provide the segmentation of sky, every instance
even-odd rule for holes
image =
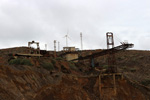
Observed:
[[[149,41],[150,43],[150,0],[0,0],[0,49],[14,47],[27,46],[29,41],[35,41],[40,42],[40,48],[45,50],[45,44],[47,44],[47,50],[54,50],[54,40],[60,41],[60,49],[66,45],[66,40],[64,36],[68,33],[69,38],[68,41],[68,46],[74,46],[77,48],[81,48],[80,33],[81,31],[83,35],[83,49],[102,49],[106,48],[106,32],[113,32],[114,36],[115,46],[120,45],[120,42],[127,41],[134,44],[134,49],[139,50],[149,50],[150,48]],[[35,45],[32,46],[35,47]]]

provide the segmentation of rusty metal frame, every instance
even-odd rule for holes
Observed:
[[[108,72],[112,73],[116,73],[117,71],[116,61],[115,54],[113,50],[110,50],[107,55],[108,67]],[[107,49],[115,48],[114,47],[114,42],[113,33],[111,32],[107,32],[106,35],[107,45]]]
[[[38,53],[37,51],[36,54],[40,54],[40,49],[39,42],[31,41],[33,42],[28,42],[28,47],[31,48],[31,44],[36,44],[37,46]]]

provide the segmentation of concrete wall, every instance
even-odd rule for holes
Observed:
[[[67,61],[74,60],[72,59],[77,59],[78,58],[78,54],[66,54],[65,57]],[[76,62],[77,62],[77,61],[76,60]]]

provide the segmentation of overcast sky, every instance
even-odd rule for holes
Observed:
[[[56,40],[60,42],[61,48],[66,45],[64,36],[68,33],[69,33],[70,40],[68,40],[69,46],[75,46],[80,49],[80,32],[84,33],[83,34],[83,49],[100,49],[106,48],[106,32],[114,32],[115,41],[115,45],[119,45],[119,42],[126,40],[129,42],[135,44],[134,49],[146,50],[150,50],[150,44],[149,46],[150,40],[150,0],[0,0],[0,48],[5,48],[23,46],[27,46],[27,43],[32,40],[40,42],[40,47],[45,50],[45,44],[47,44],[49,50],[53,50],[53,41]]]

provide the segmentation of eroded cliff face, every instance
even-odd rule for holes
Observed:
[[[90,94],[87,93],[86,89],[83,89],[83,85],[86,80],[79,80],[81,81],[79,84],[78,80],[79,82],[78,78],[71,74],[59,72],[54,72],[48,71],[44,69],[40,68],[36,68],[29,66],[0,66],[0,100],[61,100],[71,100],[69,99],[77,100],[91,100],[92,98],[90,99]]]
[[[0,100],[99,100],[100,96],[99,85],[98,81],[99,83],[98,77],[93,77],[87,76],[85,77],[77,75],[77,76],[72,74],[68,74],[60,72],[51,73],[51,72],[44,69],[31,67],[32,66],[0,66]],[[131,99],[140,100],[145,100],[144,95],[137,89],[130,85],[127,81],[118,79],[116,82],[117,84],[117,93],[116,95],[112,95],[113,90],[105,89],[103,95],[103,100],[112,100],[110,99],[119,100],[133,100]],[[106,83],[110,81],[111,80],[106,80],[105,79]]]
[[[71,62],[70,63],[66,61],[60,59],[60,58],[56,60],[56,59],[46,57],[40,58],[17,58],[18,60],[5,56],[0,56],[3,60],[0,64],[0,100],[49,100],[58,99],[60,100],[61,98],[65,100],[70,98],[75,97],[76,99],[81,98],[82,100],[88,98],[86,91],[78,87],[82,87],[80,85],[76,84],[77,80],[74,76],[77,75],[84,75],[82,74],[85,70],[81,68],[77,68],[75,64]],[[24,64],[26,63],[22,63],[24,59],[27,64],[30,63],[26,61],[31,61],[31,64],[27,65]],[[74,94],[76,95],[74,97],[73,93]],[[13,63],[15,62],[16,64]]]
[[[114,94],[114,90],[110,88],[106,88],[101,92],[100,93],[99,86],[99,80],[98,73],[100,73],[93,70],[81,63],[76,64],[72,62],[68,62],[63,60],[63,59],[58,58],[56,59],[47,57],[35,58],[26,58],[25,63],[20,62],[19,64],[14,64],[14,62],[10,62],[12,58],[10,60],[10,57],[5,55],[6,56],[0,56],[1,61],[0,64],[0,100],[146,100],[145,95],[139,90],[132,86],[129,82],[124,79],[120,78],[116,79],[116,94]],[[103,84],[101,85],[107,85],[111,88],[112,84],[108,84],[113,80],[105,79],[103,79]],[[31,61],[31,64],[28,62],[27,61]],[[21,58],[19,59],[23,59],[25,58]],[[18,60],[21,61],[23,60]]]

